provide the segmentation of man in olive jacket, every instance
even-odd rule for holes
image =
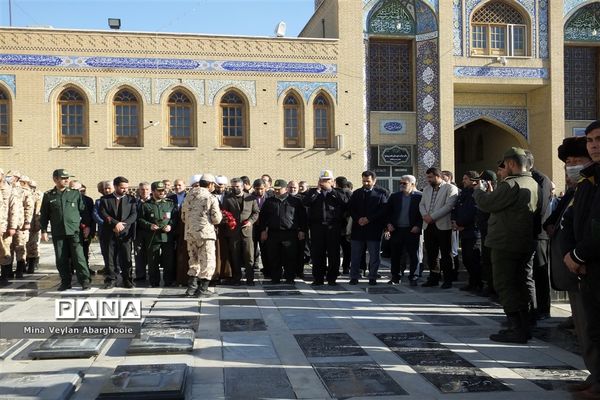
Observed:
[[[171,286],[175,281],[175,275],[173,265],[174,254],[173,237],[173,231],[175,223],[175,215],[177,208],[176,204],[172,201],[166,198],[166,186],[164,182],[160,181],[156,181],[151,184],[152,195],[150,199],[142,204],[138,218],[137,224],[142,231],[146,232],[144,244],[146,254],[148,258],[148,264],[149,282],[152,287],[156,287],[160,286],[160,272],[159,267],[163,266],[163,278],[165,287]]]
[[[48,241],[48,224],[51,223],[52,233],[52,240],[55,251],[56,264],[61,280],[58,290],[63,291],[71,288],[71,282],[72,272],[70,260],[75,268],[78,281],[84,290],[90,289],[90,273],[84,256],[82,244],[80,238],[80,230],[83,230],[83,237],[88,238],[90,231],[90,222],[85,211],[85,205],[79,191],[69,189],[69,179],[72,175],[65,169],[58,169],[53,172],[53,179],[56,187],[44,193],[40,211],[41,241]]]
[[[475,189],[474,197],[478,207],[483,211],[491,214],[488,223],[488,233],[485,244],[491,249],[491,255],[494,285],[509,321],[511,328],[490,336],[491,340],[501,342],[526,343],[529,337],[529,293],[527,285],[528,263],[534,251],[534,216],[538,202],[538,185],[527,170],[527,159],[524,149],[512,147],[504,155],[504,164],[510,175],[492,191],[490,185],[482,185]]]

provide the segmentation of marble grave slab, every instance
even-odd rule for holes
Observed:
[[[260,367],[242,368],[232,367],[224,369],[225,391],[225,398],[230,399],[297,399],[295,394],[284,369],[279,367]]]
[[[565,365],[561,365],[557,366],[539,366],[512,368],[513,371],[542,388],[549,391],[559,390],[566,391],[569,384],[581,383],[586,380],[588,374],[571,366]]]
[[[252,331],[266,331],[267,327],[263,319],[220,319],[220,330],[223,332],[229,332]]]
[[[0,399],[64,400],[69,399],[73,393],[80,385],[84,375],[80,372],[46,372],[42,373],[12,373],[0,375]]]
[[[105,337],[97,338],[73,338],[63,339],[51,337],[42,342],[40,346],[30,351],[29,356],[34,359],[49,359],[72,358],[86,358],[98,355],[107,341]]]
[[[0,338],[0,360],[3,360],[11,354],[21,343],[23,339],[10,339]]]
[[[195,334],[194,330],[190,328],[182,328],[152,327],[142,328],[139,338],[132,339],[127,350],[127,354],[151,354],[180,353],[191,352],[193,349]]]
[[[294,334],[295,338],[306,357],[328,357],[351,356],[366,356],[367,354],[347,333],[328,333],[326,334]]]

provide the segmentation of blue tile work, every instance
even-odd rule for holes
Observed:
[[[481,77],[504,78],[535,78],[548,79],[549,74],[548,69],[544,68],[507,67],[486,67],[464,66],[457,66],[453,68],[455,77]]]
[[[416,33],[420,35],[432,32],[436,32],[438,30],[437,25],[437,20],[435,12],[427,4],[420,0],[415,0],[415,9],[417,24],[417,28]]]
[[[583,42],[600,42],[600,36],[597,31],[600,30],[599,22],[597,16],[600,12],[600,3],[596,2],[597,3],[591,3],[575,10],[566,23],[564,30],[564,36],[565,40]]]
[[[563,14],[565,17],[570,15],[569,14],[571,13],[577,8],[581,5],[585,3],[590,3],[590,1],[588,0],[564,0],[563,9]]]
[[[417,60],[416,82],[417,102],[416,114],[417,120],[417,178],[424,182],[425,177],[425,170],[440,163],[440,131],[439,60],[437,39],[427,41],[417,42],[416,46]]]
[[[462,4],[462,0],[453,0],[453,38],[454,56],[463,56],[463,21]]]
[[[537,44],[537,27],[538,25],[536,7],[536,0],[514,0],[523,6],[524,9],[528,12],[532,28],[532,43]],[[465,16],[466,38],[466,55],[470,55],[470,24],[469,22],[473,11],[478,5],[487,0],[465,0],[465,7],[466,11]],[[535,44],[532,48],[532,57],[536,55],[536,48]]]
[[[15,75],[6,74],[2,74],[1,76],[0,74],[0,81],[4,82],[11,92],[13,97],[16,97],[16,79]]]
[[[277,96],[278,98],[290,89],[294,89],[303,96],[305,102],[308,104],[310,98],[315,92],[322,89],[329,93],[332,98],[337,102],[337,82],[316,82],[294,81],[279,81],[277,84]]]
[[[481,118],[491,119],[499,122],[513,129],[520,134],[527,140],[528,138],[528,113],[527,109],[521,108],[479,108],[457,107],[454,110],[454,123],[455,129],[465,124]]]
[[[538,6],[539,18],[538,30],[539,34],[539,57],[545,59],[549,57],[548,44],[548,32],[549,28],[548,25],[549,11],[548,4],[549,0],[539,0]]]
[[[150,69],[173,70],[201,71],[236,72],[274,73],[290,73],[336,75],[337,71],[337,64],[258,61],[243,61],[227,60],[223,61],[203,60],[179,59],[147,58],[111,57],[61,56],[37,55],[0,54],[0,65],[29,66],[57,67],[111,69]]]
[[[368,21],[367,32],[376,34],[399,35],[414,35],[416,31],[415,24],[415,15],[412,0],[382,0],[373,7],[369,13]]]

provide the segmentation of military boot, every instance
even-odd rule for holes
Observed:
[[[6,268],[8,279],[14,279],[14,270],[13,272],[12,262],[6,266]]]
[[[198,288],[198,281],[197,277],[193,276],[189,276],[188,279],[188,287],[185,293],[186,298],[187,297],[193,297],[197,296]]]
[[[25,261],[17,261],[16,266],[16,275],[15,275],[17,279],[23,278],[26,266],[26,265]]]
[[[13,269],[11,265],[3,265],[1,266],[0,267],[0,282],[7,282],[9,279],[9,269]]]
[[[26,273],[31,274],[33,274],[37,268],[39,263],[39,257],[30,257],[32,258],[27,258],[27,268]]]
[[[216,296],[216,293],[212,292],[208,289],[209,287],[209,280],[205,279],[201,279],[200,281],[200,285],[198,291],[197,290],[198,297],[201,297],[208,298]]]
[[[518,313],[507,313],[507,315],[511,328],[502,330],[495,334],[490,335],[490,340],[497,342],[526,344],[529,338],[529,329],[528,320],[529,316],[527,312],[523,313],[516,312]]]

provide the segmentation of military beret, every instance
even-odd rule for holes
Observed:
[[[277,179],[274,184],[273,187],[275,189],[280,189],[286,187],[287,187],[288,182],[283,179]]]
[[[54,178],[59,177],[75,177],[69,173],[66,169],[57,169],[53,171],[53,176]]]
[[[527,155],[524,149],[516,147],[511,147],[511,148],[507,150],[504,154],[504,159],[513,157],[517,156],[526,157]]]
[[[156,181],[151,184],[151,189],[152,191],[159,190],[164,190],[166,189],[166,185],[161,181]]]
[[[564,139],[562,144],[558,148],[558,157],[561,161],[566,162],[567,157],[589,157],[586,144],[586,137],[569,137]]]
[[[479,175],[478,179],[481,180],[490,181],[494,182],[497,181],[497,176],[495,172],[491,170],[485,170]]]

